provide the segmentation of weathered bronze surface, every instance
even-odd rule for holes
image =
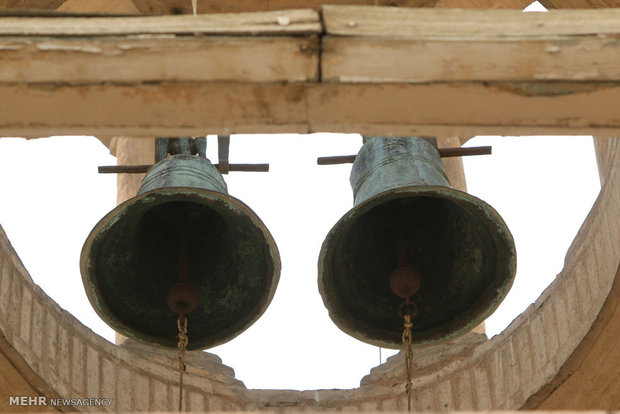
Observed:
[[[398,245],[403,242],[407,265],[420,276],[420,288],[412,297],[419,311],[413,322],[413,345],[422,346],[444,341],[469,331],[492,313],[503,299],[512,285],[516,269],[516,254],[512,237],[500,215],[485,202],[466,193],[450,188],[438,151],[433,145],[421,138],[371,138],[364,144],[355,161],[351,175],[355,207],[342,217],[329,233],[322,246],[319,261],[319,290],[332,319],[343,331],[362,341],[383,347],[398,348],[402,346],[402,320],[398,312],[403,300],[390,290],[390,275],[405,262]]]
[[[182,306],[184,301],[193,302],[192,293],[185,289],[175,288],[168,298],[169,291],[179,280],[181,262],[179,256],[181,239],[185,238],[187,257],[186,281],[198,291],[197,307],[187,315],[190,328],[188,349],[205,349],[228,341],[244,331],[263,314],[275,293],[281,267],[277,247],[267,228],[248,206],[227,194],[227,187],[220,174],[208,160],[196,156],[176,155],[159,162],[149,170],[137,195],[114,209],[97,224],[86,240],[81,257],[82,278],[89,300],[97,312],[109,325],[122,334],[149,343],[169,347],[177,347],[177,316],[168,306],[168,299]]]

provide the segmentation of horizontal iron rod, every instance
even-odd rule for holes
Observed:
[[[465,147],[443,148],[439,148],[438,150],[441,157],[457,157],[464,156],[487,155],[492,154],[492,146],[480,146],[478,147]]]
[[[114,166],[98,166],[98,172],[103,174],[108,173],[126,173],[133,174],[144,173],[153,165],[118,165]]]
[[[114,166],[98,166],[98,173],[124,173],[133,174],[146,173],[147,171],[152,165],[118,165]],[[269,172],[269,164],[229,164],[229,171],[246,172]],[[220,165],[217,164],[213,164],[216,168]]]
[[[441,157],[454,157],[480,155],[487,155],[492,153],[492,146],[482,146],[478,147],[466,147],[444,148],[437,149]],[[317,165],[328,165],[354,163],[356,155],[346,155],[344,156],[335,156],[321,157],[317,158]]]

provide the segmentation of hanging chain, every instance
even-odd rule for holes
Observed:
[[[179,332],[178,336],[179,340],[178,343],[179,353],[178,357],[179,361],[179,368],[178,366],[179,374],[179,398],[178,411],[181,412],[182,410],[183,382],[183,378],[186,368],[184,360],[185,357],[186,347],[188,343],[187,328],[187,319],[183,316],[179,316],[177,323],[178,328]]]
[[[417,306],[408,297],[400,307],[399,311],[400,315],[404,320],[404,327],[402,337],[402,341],[405,346],[405,357],[407,381],[405,389],[406,391],[408,412],[411,412],[412,390],[413,360],[413,348],[412,344],[413,340],[413,335],[412,331],[413,325],[412,320],[417,313]]]
[[[408,407],[408,411],[411,412],[412,386],[413,356],[412,341],[412,329],[413,325],[411,322],[411,315],[405,315],[404,329],[402,339],[405,345],[406,369],[407,378],[406,391]]]

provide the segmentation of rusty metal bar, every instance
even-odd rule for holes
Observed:
[[[98,166],[98,172],[103,174],[108,173],[124,173],[133,174],[146,173],[147,171],[152,165],[118,165],[114,166]]]
[[[234,172],[269,172],[269,163],[263,164],[229,164],[229,171]]]
[[[317,165],[325,165],[346,164],[355,162],[356,155],[346,155],[344,156],[335,156],[321,157],[317,158]]]
[[[487,155],[492,153],[492,146],[481,146],[479,147],[466,147],[444,148],[439,148],[438,150],[441,157],[454,157],[480,155]],[[356,155],[347,155],[343,156],[335,156],[321,157],[317,158],[317,165],[329,165],[353,163],[355,161]]]
[[[119,165],[115,166],[98,166],[98,173],[115,173],[124,174],[122,173],[135,174],[146,173],[147,171],[152,165]],[[269,172],[269,164],[228,164],[228,170],[232,172]],[[214,164],[215,167],[219,169],[219,164]]]
[[[439,148],[439,153],[441,157],[457,157],[464,156],[487,155],[492,154],[492,146],[481,146],[479,147],[466,147],[444,148]]]
[[[218,160],[219,162],[218,167],[219,171],[223,174],[227,174],[230,170],[229,159],[230,135],[218,135]]]

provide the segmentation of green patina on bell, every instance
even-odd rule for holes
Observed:
[[[322,245],[319,261],[319,291],[332,319],[341,330],[362,341],[387,348],[400,348],[402,344],[403,320],[399,314],[399,308],[403,302],[390,288],[390,276],[404,259],[420,277],[421,287],[412,297],[419,311],[413,321],[413,345],[422,346],[444,341],[469,331],[480,323],[496,309],[511,287],[516,270],[516,254],[512,236],[499,214],[485,202],[464,192],[450,188],[443,164],[436,148],[423,138],[376,138],[368,139],[355,160],[350,179],[354,194],[354,208],[342,217],[329,233]]]
[[[148,171],[137,196],[121,204],[105,216],[93,229],[85,242],[81,256],[81,273],[88,298],[100,317],[121,334],[141,341],[166,347],[177,347],[177,316],[167,304],[169,289],[177,283],[180,272],[185,274],[186,280],[198,293],[198,306],[187,315],[190,339],[187,349],[205,349],[224,343],[240,334],[261,316],[271,301],[278,283],[281,266],[277,247],[267,228],[250,208],[237,199],[228,195],[226,185],[220,173],[207,159],[189,155],[174,155],[159,162]],[[184,246],[184,260],[180,260],[180,246]]]

